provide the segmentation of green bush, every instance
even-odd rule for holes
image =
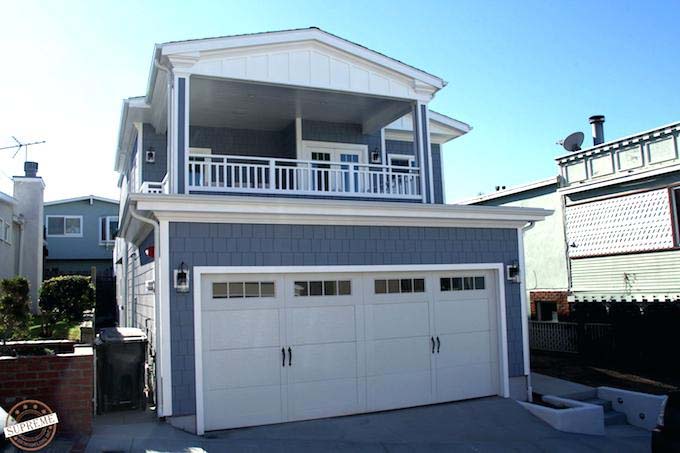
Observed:
[[[0,331],[2,335],[3,341],[9,339],[18,337],[26,333],[30,318],[29,307],[29,284],[26,278],[19,277],[0,280]]]
[[[93,309],[95,302],[95,291],[89,277],[81,276],[61,276],[44,281],[39,296],[43,322],[43,335],[51,336],[54,325],[61,320],[70,323],[82,322],[85,311]]]

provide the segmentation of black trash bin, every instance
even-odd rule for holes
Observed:
[[[142,330],[134,328],[117,328],[113,327],[101,329],[95,341],[97,373],[97,412],[101,413],[119,409],[145,409],[145,400],[144,383],[147,342],[147,338]]]

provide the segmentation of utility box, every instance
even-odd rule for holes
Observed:
[[[119,409],[133,409],[144,410],[146,405],[144,387],[147,344],[147,337],[142,330],[134,328],[117,328],[113,327],[102,329],[95,340],[97,376],[96,386],[97,390],[97,412],[101,413]]]

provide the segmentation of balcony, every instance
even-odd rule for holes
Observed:
[[[354,162],[315,161],[278,158],[266,158],[249,156],[189,154],[186,171],[187,186],[190,193],[246,193],[276,195],[303,195],[319,197],[352,197],[373,199],[378,198],[383,199],[418,200],[422,198],[420,171],[418,167],[409,167],[393,165],[369,164]]]

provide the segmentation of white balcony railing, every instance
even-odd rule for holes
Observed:
[[[420,168],[351,162],[306,161],[301,160],[224,155],[189,154],[187,165],[188,190],[194,191],[257,193],[275,194],[279,193],[324,196],[340,196],[378,198],[421,199]]]
[[[161,194],[168,193],[167,180],[167,174],[162,182],[154,182],[146,181],[142,183],[140,190],[141,193],[152,194]]]

